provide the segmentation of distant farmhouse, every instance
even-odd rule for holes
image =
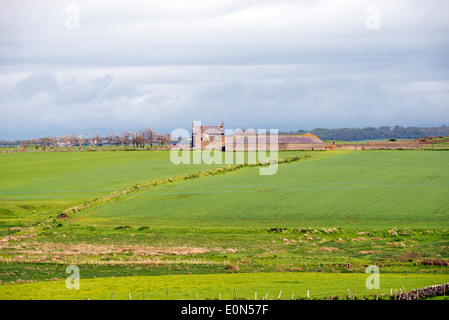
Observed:
[[[224,121],[220,126],[197,126],[193,121],[192,128],[192,141],[191,146],[193,150],[208,149],[212,149],[226,151],[258,150],[262,145],[269,151],[271,141],[277,150],[324,150],[324,142],[316,136],[309,133],[302,135],[277,135],[277,145],[275,137],[270,137],[269,133],[265,136],[260,136],[253,130],[236,130],[232,135],[225,135]]]
[[[393,149],[419,149],[418,141],[414,140],[392,141],[369,141],[362,143],[325,143],[319,138],[311,133],[307,133],[303,135],[277,135],[277,144],[276,137],[270,137],[269,133],[265,136],[259,136],[253,129],[232,131],[232,134],[227,134],[224,126],[224,122],[219,126],[209,126],[197,125],[193,121],[192,128],[192,135],[191,146],[193,150],[212,149],[226,151],[235,151],[258,150],[262,148],[269,150],[275,146],[279,151],[286,150],[366,150]]]

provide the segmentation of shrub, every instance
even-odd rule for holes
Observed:
[[[287,228],[271,228],[267,230],[269,231],[268,232],[282,233],[286,233],[287,232]]]
[[[119,226],[114,229],[118,230],[125,229],[129,229],[132,227],[128,226]]]

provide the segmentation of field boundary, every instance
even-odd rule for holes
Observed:
[[[349,290],[347,295],[326,295],[315,297],[310,297],[308,289],[306,295],[295,296],[294,292],[291,296],[284,296],[282,288],[278,294],[269,298],[268,293],[259,295],[256,290],[254,294],[254,298],[242,297],[236,288],[233,288],[233,298],[222,298],[223,291],[218,293],[215,298],[209,297],[198,299],[199,291],[196,291],[196,300],[211,300],[238,301],[272,300],[318,300],[322,301],[327,300],[346,301],[350,300],[354,301],[369,300],[424,300],[435,297],[444,297],[449,290],[449,282],[437,285],[433,285],[422,288],[414,289],[410,291],[403,291],[401,287],[399,291],[395,288],[390,290],[390,293],[386,293],[363,295],[357,295],[356,290],[351,294]],[[148,292],[146,297],[146,292],[142,292],[141,298],[139,299],[139,295],[132,291],[130,291],[124,296],[115,300],[133,300],[144,300],[149,297]],[[181,299],[171,299],[170,296],[171,292],[168,290],[164,290],[165,298],[149,299],[155,301],[170,300],[175,301]],[[110,300],[113,300],[118,297],[112,291]],[[83,298],[87,300],[98,300],[95,298]],[[49,281],[60,281],[56,278]]]
[[[311,298],[307,296],[301,296],[294,298],[294,293],[291,298],[283,297],[281,299],[282,290],[280,290],[278,297],[268,299],[267,295],[265,296],[262,295],[259,299],[257,299],[257,292],[255,292],[255,297],[252,299],[238,297],[237,289],[234,289],[234,299],[222,299],[226,301],[239,300],[244,300],[248,301],[255,300],[330,300],[399,300],[417,300],[430,298],[438,296],[446,296],[446,292],[449,292],[449,283],[442,284],[429,286],[421,289],[414,289],[408,292],[403,292],[402,288],[399,294],[395,288],[395,293],[391,292],[390,294],[364,295],[358,298],[357,297],[356,293],[344,297],[336,295]],[[221,293],[219,293],[217,298],[206,298],[203,300],[221,300]],[[169,300],[169,292],[167,289],[166,294],[166,300]],[[130,291],[128,294],[130,300],[132,300],[132,295]],[[111,293],[111,300],[114,300],[114,293]],[[143,293],[142,300],[145,300],[145,293]],[[155,301],[160,301],[164,299],[158,299]],[[198,301],[198,290],[197,293],[197,299]],[[118,299],[122,301],[126,299]],[[87,300],[91,300],[88,297]]]
[[[236,164],[200,172],[193,173],[185,175],[154,180],[134,185],[123,190],[114,192],[110,194],[84,203],[64,210],[57,216],[60,218],[65,218],[68,214],[77,213],[81,211],[97,205],[101,205],[129,194],[137,192],[143,189],[147,189],[170,183],[179,182],[188,180],[197,179],[202,177],[213,176],[235,171],[243,168],[267,166],[275,163],[280,164],[284,164],[301,161],[313,157],[309,154],[303,154],[305,155],[294,156],[267,162],[263,162]]]
[[[399,294],[398,299],[399,300],[417,300],[435,296],[446,296],[446,292],[448,292],[449,294],[449,283],[445,283],[445,284],[429,286],[422,289],[416,289],[412,290],[409,292],[403,292]]]

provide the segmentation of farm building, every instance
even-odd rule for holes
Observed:
[[[193,121],[192,128],[192,149],[213,149],[225,151],[229,151],[258,150],[262,145],[269,151],[271,143],[279,150],[324,150],[324,142],[316,136],[309,133],[302,135],[279,135],[271,137],[269,134],[260,137],[252,129],[244,130],[239,129],[232,132],[232,134],[227,134],[224,126],[224,122],[219,126],[209,126],[197,125]]]

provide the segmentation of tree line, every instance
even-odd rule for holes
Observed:
[[[110,150],[117,149],[122,146],[125,150],[134,149],[139,149],[152,148],[155,146],[164,147],[170,142],[170,134],[160,134],[149,128],[147,128],[137,132],[123,131],[121,134],[117,133],[108,133],[105,137],[97,133],[93,136],[80,134],[65,135],[54,137],[37,138],[28,140],[16,141],[15,145],[19,145],[23,149],[34,148],[36,151],[40,149],[44,151],[48,150],[55,150],[56,147],[60,147],[67,148],[67,151],[74,150],[82,150],[83,146],[87,146],[89,150],[99,150],[101,146],[108,145]],[[6,142],[7,145],[7,141],[0,141],[1,142]]]
[[[388,139],[415,139],[432,136],[438,137],[449,136],[449,128],[445,125],[440,127],[408,127],[396,126],[392,127],[386,126],[377,127],[354,128],[327,129],[323,128],[317,128],[310,131],[304,130],[299,130],[294,132],[282,133],[285,134],[304,134],[308,132],[317,136],[322,140],[331,140],[354,141],[369,140]]]
[[[136,132],[124,131],[120,134],[116,133],[109,133],[105,136],[101,136],[97,133],[94,137],[77,134],[67,135],[26,140],[19,140],[9,141],[0,139],[0,146],[12,147],[20,145],[24,149],[32,148],[45,150],[49,149],[53,150],[57,147],[66,147],[67,149],[80,150],[84,146],[88,146],[89,149],[95,148],[98,150],[100,146],[108,145],[111,150],[123,145],[125,149],[145,149],[147,146],[151,148],[155,145],[164,147],[170,141],[170,134],[160,134],[149,128]],[[286,132],[281,132],[278,134],[304,134],[309,132],[317,136],[322,140],[334,140],[351,141],[391,139],[415,139],[432,136],[437,137],[449,136],[449,127],[445,125],[440,127],[407,127],[397,126],[391,127],[387,126],[358,128],[347,128],[333,129],[317,128],[310,131],[306,130],[301,130]]]

